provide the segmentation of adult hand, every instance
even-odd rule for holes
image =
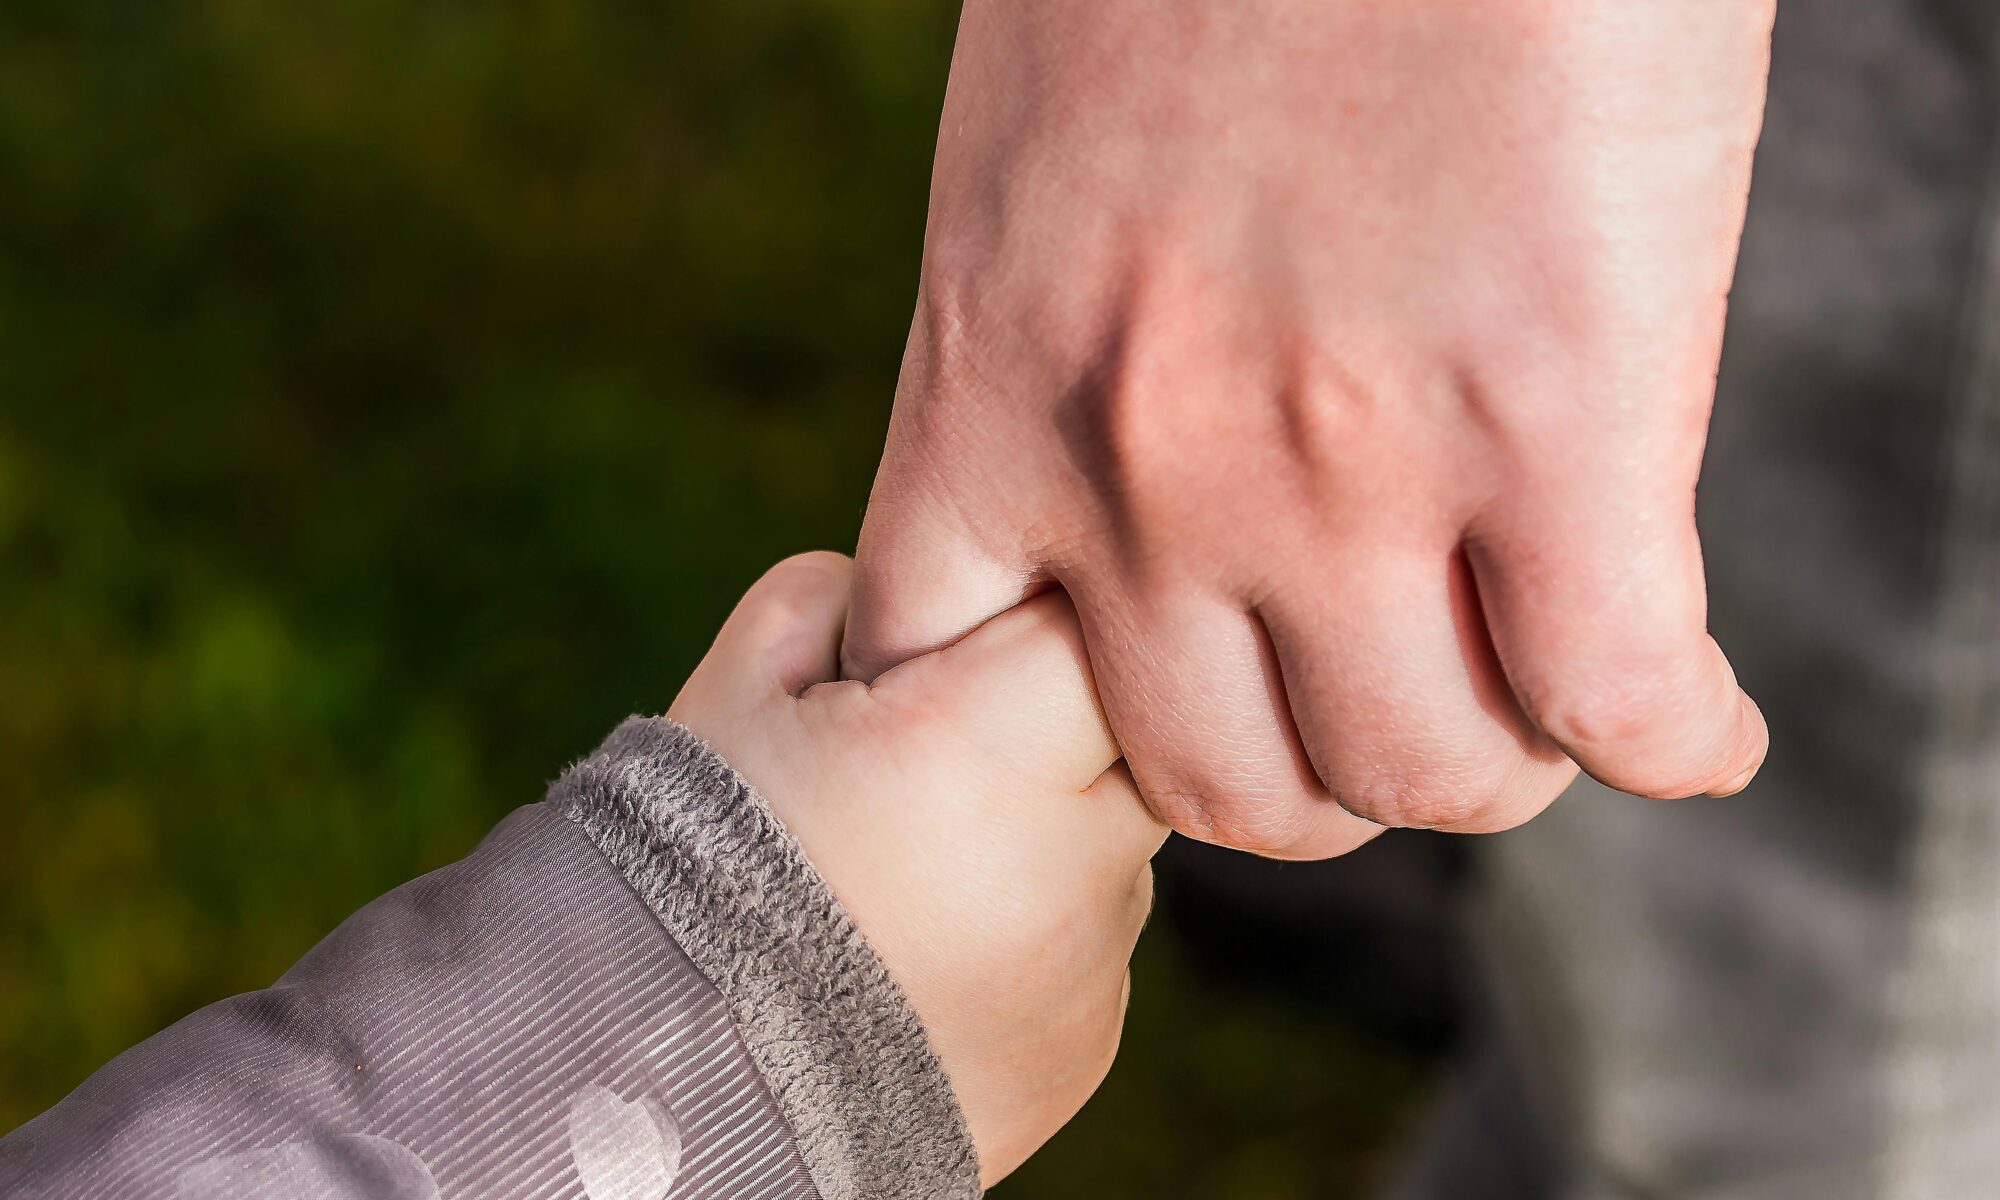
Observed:
[[[1183,833],[1273,855],[1316,858],[1349,849],[1384,824],[1489,831],[1527,820],[1582,768],[1617,788],[1659,798],[1739,788],[1766,753],[1765,726],[1709,635],[1692,503],[1763,98],[1773,0],[1234,0],[968,0],[943,115],[919,300],[884,460],[861,537],[845,665],[863,679],[950,640],[1053,581],[1075,600],[1107,712],[1150,805]]]

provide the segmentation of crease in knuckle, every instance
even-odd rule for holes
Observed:
[[[1530,709],[1539,727],[1561,746],[1587,755],[1604,753],[1656,739],[1662,729],[1674,723],[1682,692],[1676,683],[1655,672],[1639,671],[1601,679],[1594,687],[1565,683],[1536,698]]]
[[[1465,823],[1483,814],[1492,805],[1492,790],[1444,774],[1408,775],[1384,773],[1332,786],[1335,800],[1349,813],[1383,827],[1429,829],[1449,827]]]
[[[1177,831],[1190,838],[1261,856],[1280,856],[1296,851],[1304,842],[1307,834],[1293,803],[1270,797],[1241,797],[1226,789],[1180,786],[1154,789],[1147,797],[1157,814]]]

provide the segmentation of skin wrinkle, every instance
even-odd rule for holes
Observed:
[[[1134,398],[1129,380],[1128,324],[1116,323],[1107,342],[1083,370],[1051,417],[1058,441],[1084,485],[1097,499],[1103,532],[1119,561],[1144,560],[1140,544],[1140,531],[1127,498],[1135,490],[1123,430],[1131,404],[1145,404],[1145,398]],[[1049,560],[1050,545],[1035,547],[1044,562]],[[1108,400],[1105,404],[1090,403],[1100,397]]]
[[[1453,582],[1454,626],[1476,699],[1489,715],[1520,739],[1524,747],[1551,760],[1565,757],[1553,740],[1533,725],[1509,687],[1505,672],[1484,617],[1484,605],[1479,594],[1479,585],[1466,548],[1462,546],[1452,556],[1449,568]]]
[[[914,339],[902,373],[907,377],[921,370],[923,388],[972,398],[987,397],[989,403],[997,403],[1003,393],[996,389],[983,371],[975,348],[978,342],[965,334],[964,317],[953,307],[927,305],[919,309],[919,328],[929,330],[921,353]],[[894,419],[914,422],[907,435],[929,455],[955,460],[977,449],[964,443],[962,429],[953,423],[937,419],[935,410],[922,407],[898,407]],[[952,490],[949,480],[938,480],[944,486],[936,501],[939,513],[948,513],[950,522],[978,536],[987,532],[967,514],[978,509],[960,492]]]
[[[1307,741],[1294,716],[1289,697],[1289,685],[1269,626],[1260,607],[1249,611],[1262,636],[1269,660],[1280,665],[1270,673],[1273,709],[1285,734],[1288,745],[1310,765],[1328,800],[1339,805],[1352,815],[1373,825],[1387,827],[1384,823],[1375,819],[1365,810],[1359,810],[1346,802],[1330,785],[1326,769]]]

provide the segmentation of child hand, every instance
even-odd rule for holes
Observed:
[[[1077,619],[1061,592],[1045,594],[989,621],[953,645],[895,668],[870,684],[835,682],[853,569],[848,558],[825,552],[785,560],[749,590],[669,712],[707,741],[757,788],[853,917],[921,1017],[967,1120],[987,1187],[1005,1176],[1071,1117],[1101,1082],[1116,1052],[1129,984],[1127,964],[1151,903],[1150,859],[1167,833],[1142,804],[1098,704]]]

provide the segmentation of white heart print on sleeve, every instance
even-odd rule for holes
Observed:
[[[582,1087],[572,1098],[568,1122],[572,1162],[589,1200],[663,1200],[680,1172],[683,1137],[677,1121],[663,1106],[647,1097],[628,1102],[600,1084]]]

